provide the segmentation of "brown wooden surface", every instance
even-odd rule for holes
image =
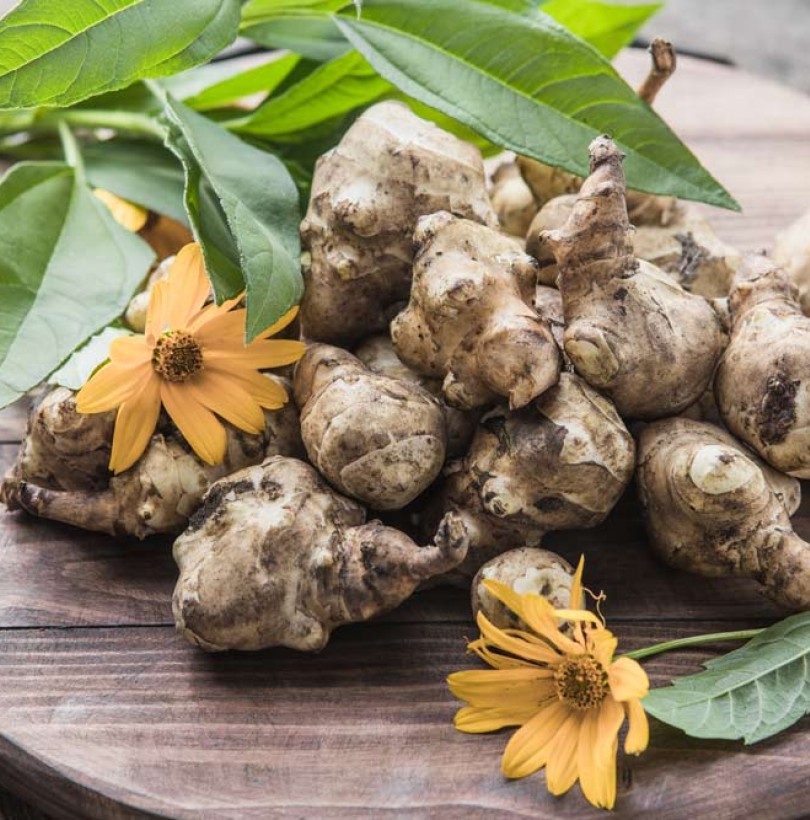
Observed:
[[[119,818],[148,816],[234,818],[485,817],[596,817],[576,789],[561,800],[548,797],[542,774],[511,783],[499,774],[499,758],[508,735],[466,736],[454,731],[450,722],[456,706],[443,683],[448,672],[477,665],[464,652],[464,641],[474,633],[463,591],[442,589],[422,594],[378,622],[340,629],[325,652],[313,657],[285,651],[208,656],[186,645],[173,631],[169,599],[175,576],[169,541],[124,542],[21,516],[0,515],[0,784],[53,817]],[[769,247],[775,231],[810,206],[810,99],[724,67],[682,59],[677,78],[662,92],[658,108],[746,207],[744,216],[713,213],[723,237],[747,249]],[[695,818],[793,818],[810,814],[810,726],[806,720],[784,734],[749,749],[736,743],[694,741],[660,724],[653,726],[650,750],[640,758],[621,760],[618,817]],[[764,625],[780,616],[751,583],[697,579],[662,567],[649,555],[630,492],[604,526],[594,531],[553,534],[546,543],[571,559],[587,554],[587,581],[609,594],[605,613],[626,649],[679,635]],[[692,671],[718,648],[669,654],[646,664],[654,684]],[[0,471],[12,460],[24,419],[18,407],[0,414]],[[621,61],[626,74],[637,79],[645,69],[644,55],[630,54]],[[0,808],[12,820],[39,816],[3,797]],[[810,503],[805,503],[795,521],[797,530],[810,539]]]

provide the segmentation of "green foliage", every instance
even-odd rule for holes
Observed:
[[[247,341],[252,340],[300,300],[303,288],[300,270],[300,248],[298,230],[300,215],[297,189],[288,171],[278,158],[245,143],[215,123],[168,96],[166,103],[166,117],[169,129],[167,145],[183,163],[186,175],[186,205],[193,231],[203,250],[218,302],[234,296],[246,287]]]
[[[743,647],[717,659],[705,663],[706,670],[697,674],[675,680],[672,686],[652,690],[642,703],[648,713],[660,720],[681,729],[691,736],[703,738],[734,739],[743,738],[747,744],[759,742],[790,726],[810,711],[810,613],[802,613],[788,618],[764,631]]]
[[[609,133],[627,155],[626,168],[629,185],[640,190],[698,200],[729,208],[739,208],[736,202],[706,170],[658,116],[624,82],[606,60],[545,15],[521,16],[476,0],[463,0],[463,16],[458,0],[366,0],[361,19],[347,12],[335,18],[346,37],[384,77],[408,94],[474,128],[492,142],[583,176],[587,174],[588,143],[599,133]]]
[[[20,163],[11,169],[0,184],[0,407],[5,406],[44,379],[85,340],[122,314],[133,292],[145,276],[154,256],[145,242],[116,223],[105,206],[91,192],[76,170],[60,162]]]
[[[612,3],[596,2],[592,0],[549,0],[541,4],[543,12],[556,20],[571,32],[587,42],[608,58],[612,58],[623,48],[631,42],[638,31],[650,18],[662,8],[662,3],[623,6]]]
[[[125,87],[138,79],[173,74],[209,60],[236,38],[239,21],[240,0],[174,0],[156,3],[151,0],[29,0],[24,0],[0,21],[0,108],[30,108],[42,106],[67,106],[99,93]]]
[[[391,90],[390,84],[376,73],[362,56],[353,50],[320,66],[302,80],[279,95],[272,97],[249,116],[237,122],[230,123],[231,128],[241,133],[250,134],[273,140],[282,140],[296,137],[302,131],[318,124],[343,115],[361,106],[368,105]]]
[[[121,138],[88,145],[83,152],[88,179],[93,186],[106,189],[145,208],[171,217],[181,222],[189,223],[183,202],[184,192],[184,180],[182,166],[170,152],[156,143],[122,139]]]
[[[349,45],[329,15],[351,4],[349,0],[248,0],[242,11],[242,25],[241,34],[268,48],[284,48],[311,59],[322,61],[334,59],[349,50]]]
[[[283,55],[276,54],[266,62],[256,66],[255,58],[249,57],[236,58],[202,66],[164,80],[162,84],[173,96],[198,111],[205,111],[232,104],[251,95],[258,94],[271,95],[297,65],[301,57],[295,54]]]

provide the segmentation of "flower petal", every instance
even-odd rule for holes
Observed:
[[[286,405],[290,401],[284,386],[272,377],[249,369],[237,367],[230,367],[227,371],[232,378],[262,407],[273,410],[278,409]],[[210,367],[210,370],[219,372],[219,368]]]
[[[131,398],[142,389],[145,380],[156,375],[148,363],[130,366],[110,362],[97,370],[77,394],[76,399],[77,410],[81,413],[94,413],[103,412],[116,408]]]
[[[644,697],[649,691],[649,680],[643,669],[637,661],[626,657],[620,657],[608,667],[608,675],[611,692],[614,699],[621,702]]]
[[[164,279],[155,282],[151,289],[145,324],[146,344],[153,348],[158,339],[168,327],[168,282]]]
[[[143,454],[153,434],[159,418],[161,406],[160,393],[160,378],[156,376],[147,379],[142,389],[130,399],[121,405],[117,414],[113,438],[109,467],[115,474],[119,474],[133,465]]]
[[[553,671],[546,669],[540,669],[536,667],[499,670],[472,670],[453,673],[448,678],[448,684],[454,696],[476,707],[496,707],[508,704],[531,706],[536,709],[538,705],[554,695]]]
[[[255,341],[248,346],[225,346],[221,344],[207,345],[202,341],[205,360],[214,363],[232,363],[245,367],[256,369],[264,369],[285,366],[297,362],[303,355],[306,350],[305,343],[293,340],[280,340],[273,339]]]
[[[460,731],[468,733],[483,733],[495,731],[508,726],[521,726],[530,720],[537,712],[537,707],[514,707],[480,708],[467,706],[458,710],[454,719],[454,726]]]
[[[207,277],[201,248],[195,241],[184,246],[178,253],[169,270],[167,279],[168,287],[168,303],[166,315],[167,325],[173,330],[186,328],[193,316],[201,310],[210,294],[210,283]]]
[[[624,718],[624,708],[608,696],[598,709],[588,710],[581,725],[578,746],[578,767],[580,784],[584,795],[595,807],[611,809],[615,803],[616,787],[616,756],[618,745],[618,733]]]
[[[113,363],[125,366],[133,366],[151,362],[152,350],[147,344],[144,335],[122,336],[113,339],[109,348],[109,357]]]
[[[637,755],[641,753],[647,748],[649,741],[649,726],[647,716],[639,700],[629,700],[624,705],[628,717],[629,727],[624,747],[626,753]]]
[[[483,639],[478,639],[468,644],[468,650],[475,653],[483,660],[492,667],[496,669],[507,669],[524,668],[537,669],[537,666],[520,658],[515,658],[495,652],[491,649]]]
[[[265,425],[264,413],[248,392],[234,379],[222,373],[210,370],[204,370],[185,385],[185,389],[196,402],[212,411],[231,424],[248,433],[257,435],[263,432]]]
[[[201,460],[211,465],[219,463],[224,459],[227,443],[227,435],[224,427],[212,412],[192,398],[182,385],[161,380],[161,398],[168,413],[183,436]]]
[[[569,790],[577,780],[578,774],[577,762],[578,758],[577,751],[579,736],[579,728],[582,718],[581,713],[570,713],[568,717],[552,742],[552,747],[549,751],[546,772],[547,789],[555,796],[563,794]]]
[[[580,610],[585,609],[582,582],[582,578],[584,570],[584,555],[581,555],[575,573],[573,577],[569,600],[569,609]]]
[[[552,740],[562,727],[569,715],[571,710],[558,700],[554,700],[543,706],[535,716],[513,735],[506,747],[502,760],[502,770],[504,775],[511,778],[520,778],[531,774],[544,766],[547,760]]]
[[[495,647],[521,658],[542,663],[559,663],[560,655],[551,647],[541,643],[530,642],[517,637],[499,629],[489,622],[483,613],[479,612],[477,616],[477,623],[484,639]]]
[[[611,664],[617,647],[617,640],[611,632],[600,625],[594,629],[589,629],[585,639],[586,645],[593,655],[596,660],[607,670]]]
[[[149,211],[102,188],[96,188],[93,192],[97,198],[103,202],[118,223],[131,232],[136,233],[144,227],[148,219]]]

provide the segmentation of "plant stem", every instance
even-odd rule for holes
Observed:
[[[0,134],[11,134],[24,131],[36,133],[58,132],[61,123],[76,128],[107,128],[126,133],[162,140],[165,133],[163,127],[151,116],[134,112],[96,109],[55,109],[51,110],[20,112],[14,116],[3,115],[0,119]]]
[[[73,168],[80,179],[84,177],[84,169],[83,160],[75,137],[68,126],[64,121],[60,121],[58,125],[58,131],[66,163]]]
[[[635,659],[644,658],[679,648],[714,642],[747,640],[754,637],[764,631],[764,628],[734,631],[692,636],[684,638],[676,639],[625,653],[624,657]]]

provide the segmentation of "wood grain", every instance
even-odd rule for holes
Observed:
[[[188,647],[173,629],[169,601],[176,573],[167,539],[139,542],[111,539],[17,514],[0,516],[0,783],[54,818],[200,817],[205,818],[585,818],[604,816],[587,806],[576,789],[560,800],[547,796],[542,774],[512,783],[501,778],[498,763],[509,733],[465,737],[451,727],[455,704],[443,681],[448,672],[476,665],[463,648],[474,632],[465,590],[441,589],[421,594],[377,622],[340,629],[324,653],[310,656],[285,651],[209,656]],[[710,211],[721,235],[747,250],[769,247],[776,232],[810,205],[810,99],[725,67],[682,58],[677,75],[661,94],[657,107],[746,208],[743,216]],[[779,820],[808,814],[809,721],[755,747],[695,741],[661,725],[653,725],[651,748],[642,758],[621,760],[617,817],[668,820],[747,816]],[[649,553],[636,512],[632,487],[605,525],[596,530],[552,534],[545,544],[572,559],[586,554],[588,581],[607,592],[606,615],[626,649],[677,636],[768,624],[780,616],[751,583],[694,578],[665,568]],[[690,672],[723,646],[653,658],[646,666],[656,684]],[[0,471],[10,464],[24,425],[24,403],[0,414]],[[646,69],[646,55],[635,53],[620,58],[622,71],[639,79]],[[798,532],[810,539],[810,502],[805,502],[794,522]],[[0,813],[16,809],[0,794]]]

